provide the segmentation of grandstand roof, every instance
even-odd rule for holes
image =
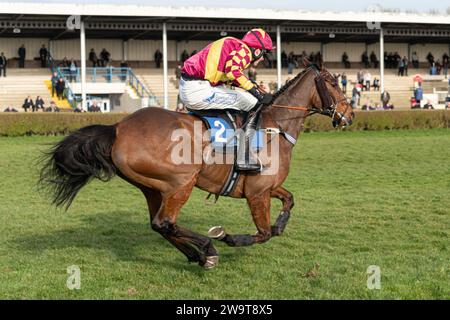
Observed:
[[[209,40],[217,38],[218,31],[226,31],[229,36],[240,36],[252,26],[263,26],[270,32],[275,32],[276,25],[281,25],[284,41],[335,41],[362,41],[370,43],[378,41],[378,32],[367,28],[367,22],[374,21],[381,22],[386,31],[386,41],[419,42],[426,38],[426,42],[448,42],[450,38],[450,19],[448,15],[418,13],[382,12],[311,12],[295,10],[228,8],[182,7],[107,4],[33,3],[2,3],[0,17],[0,36],[40,36],[54,38],[67,38],[76,37],[76,33],[67,32],[65,22],[69,15],[81,15],[85,18],[87,38],[110,38],[161,39],[162,21],[168,24],[169,38],[180,40]],[[13,31],[14,27],[21,28],[21,33],[16,35]],[[114,32],[105,32],[105,30],[114,30]],[[328,36],[334,34],[333,39]]]

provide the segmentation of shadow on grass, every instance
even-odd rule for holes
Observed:
[[[165,268],[170,267],[177,270],[183,269],[200,275],[204,270],[195,263],[188,263],[184,255],[157,233],[151,230],[149,223],[141,223],[132,221],[129,213],[119,212],[109,212],[80,217],[80,223],[76,226],[42,234],[34,234],[18,237],[9,242],[12,248],[37,255],[46,250],[61,250],[75,248],[81,248],[107,251],[115,258],[120,260],[146,264],[159,265]],[[239,257],[245,254],[245,250],[241,250],[234,248],[229,248],[230,252],[224,252],[220,255],[228,263],[239,261]],[[216,241],[213,245],[219,245]]]

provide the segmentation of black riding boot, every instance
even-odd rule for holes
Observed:
[[[252,140],[256,130],[256,126],[258,121],[261,108],[256,108],[256,111],[252,113],[249,117],[245,130],[241,130],[239,137],[239,141],[238,152],[237,156],[236,169],[240,171],[261,171],[261,166],[258,160],[256,153],[252,150],[251,145]]]

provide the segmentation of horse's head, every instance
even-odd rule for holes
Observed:
[[[303,59],[304,68],[310,68],[316,73],[315,82],[315,90],[312,97],[312,103],[313,111],[331,117],[332,121],[334,127],[339,127],[344,128],[352,124],[355,115],[351,106],[346,97],[339,86],[338,81],[330,72],[323,67],[323,61],[320,55],[318,61],[314,64],[307,59]]]

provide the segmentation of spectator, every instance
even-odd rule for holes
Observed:
[[[408,71],[409,59],[405,56],[404,55],[402,62],[403,60],[404,74],[406,76],[408,76]]]
[[[154,58],[156,66],[156,68],[160,68],[163,56],[161,51],[158,49],[157,49],[154,54]]]
[[[342,56],[342,62],[344,66],[344,67],[348,69],[351,68],[351,65],[349,61],[349,58],[346,52],[344,52]]]
[[[23,105],[22,108],[26,111],[24,112],[28,112],[29,107],[30,108],[34,108],[32,109],[36,108],[34,106],[33,99],[32,101],[31,96],[28,96],[25,100]]]
[[[366,69],[370,67],[369,58],[368,53],[367,55],[367,51],[366,51],[362,54],[361,59],[361,61],[364,66]]]
[[[411,99],[411,109],[420,109],[420,103],[417,103],[417,101],[413,96]]]
[[[430,66],[431,67],[435,61],[435,59],[432,53],[430,52],[429,52],[426,58]]]
[[[184,50],[181,55],[181,61],[184,65],[184,63],[189,57],[189,55],[187,51],[185,50]]]
[[[4,110],[3,112],[18,112],[18,110],[10,106],[5,109]]]
[[[46,68],[47,66],[48,51],[47,50],[45,46],[46,45],[42,45],[41,50],[40,48],[39,54],[41,62],[41,66],[42,68]]]
[[[430,75],[437,75],[438,73],[438,69],[435,62],[433,62],[430,67],[430,72],[429,70]]]
[[[282,68],[287,68],[288,66],[288,56],[284,50],[281,53],[281,60]]]
[[[402,59],[401,58],[401,57],[398,52],[395,52],[394,56],[393,54],[393,67],[391,68],[399,68],[399,65]]]
[[[357,83],[362,86],[364,86],[364,72],[361,70],[359,70],[357,74]]]
[[[7,77],[6,76],[7,60],[3,52],[1,52],[0,57],[0,77],[1,77],[3,73],[3,77]]]
[[[360,91],[356,85],[355,85],[352,91],[352,95],[351,104],[353,109],[360,105]]]
[[[44,111],[47,112],[58,112],[60,111],[55,102],[52,100],[50,103],[49,107],[45,108]]]
[[[293,70],[296,66],[296,62],[294,52],[290,52],[288,56],[288,61],[287,59],[288,65],[288,74],[292,74],[293,72]]]
[[[194,49],[191,53],[190,57],[191,56],[195,56],[193,55],[197,54],[197,50]]]
[[[100,54],[100,62],[103,68],[109,65],[110,59],[111,54],[104,48],[103,48]]]
[[[414,68],[417,69],[419,68],[419,58],[416,52],[413,52],[412,57],[412,63]]]
[[[383,106],[383,110],[392,110],[394,109],[394,105],[392,104],[386,104]]]
[[[65,82],[63,78],[59,78],[57,83],[56,84],[56,91],[58,99],[60,100],[64,99]]]
[[[44,110],[44,103],[45,105],[44,101],[41,96],[37,96],[37,98],[36,98],[34,106],[32,107],[32,111],[35,112],[35,111],[39,111],[39,109]]]
[[[277,83],[274,81],[270,81],[269,83],[269,87],[270,93],[274,94],[276,92],[277,88]]]
[[[370,60],[372,65],[374,68],[378,68],[379,62],[377,57],[374,51],[372,51],[370,56]]]
[[[348,82],[346,73],[344,72],[341,77],[342,90],[345,95],[347,91],[347,84]]]
[[[254,65],[252,64],[249,69],[248,72],[248,76],[249,80],[250,80],[255,83],[256,83],[257,79],[257,71]]]
[[[177,67],[175,69],[175,74],[176,82],[175,84],[177,89],[179,88],[179,84],[181,77],[182,69],[182,65],[179,61],[177,64]]]
[[[444,74],[446,80],[448,77],[449,61],[449,56],[446,54],[444,54],[443,59],[442,66],[443,70],[443,74]]]
[[[419,86],[415,89],[414,93],[414,97],[418,105],[420,106],[421,102],[423,99],[423,91],[421,83],[419,83]]]
[[[263,81],[260,81],[259,85],[258,86],[260,90],[264,92],[268,92],[268,90]]]
[[[60,64],[59,65],[64,68],[66,68],[70,67],[70,64],[67,58],[68,57],[64,57]]]
[[[80,104],[78,104],[74,111],[74,113],[82,113],[86,112],[84,109],[83,110]]]
[[[404,76],[404,62],[401,58],[398,63],[398,76]]]
[[[89,54],[89,61],[91,61],[92,65],[93,68],[98,67],[99,67],[98,58],[96,53],[94,49],[95,48],[92,48]]]
[[[370,91],[371,84],[372,78],[372,77],[370,73],[371,72],[367,72],[364,74],[364,78],[365,86],[366,91]]]
[[[429,99],[425,105],[424,105],[423,109],[434,109],[434,108],[430,100]]]
[[[122,60],[120,66],[121,69],[124,69],[122,70],[121,71],[121,76],[121,78],[120,76],[122,82],[125,82],[127,77],[127,70],[124,70],[130,68],[129,67],[128,64],[126,61]]]
[[[99,106],[97,105],[97,101],[94,100],[92,104],[89,106],[88,111],[89,112],[101,112],[101,110]]]
[[[51,79],[52,87],[52,98],[53,98],[56,92],[56,87],[59,79],[58,74],[57,72],[54,72]]]
[[[69,81],[72,82],[76,80],[77,74],[77,65],[73,58],[72,58],[70,63],[69,72]]]
[[[178,93],[177,98],[177,106],[175,111],[178,112],[185,112],[187,111],[183,103],[180,98],[180,96]]]
[[[24,45],[22,44],[20,48],[18,49],[19,63],[19,68],[24,68],[25,66],[26,53],[26,49]]]
[[[379,91],[380,89],[380,80],[376,78],[374,78],[373,85],[373,87],[375,91]]]

